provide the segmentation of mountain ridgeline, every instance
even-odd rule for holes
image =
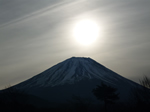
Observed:
[[[19,90],[24,91],[29,94],[40,98],[49,102],[51,107],[55,107],[59,105],[61,106],[66,104],[67,105],[68,105],[76,100],[80,101],[83,100],[91,103],[89,104],[98,105],[103,102],[101,102],[96,98],[92,92],[92,91],[97,85],[101,85],[102,83],[108,86],[109,87],[115,88],[116,93],[119,100],[116,102],[125,102],[123,103],[130,102],[135,102],[135,100],[133,96],[133,89],[134,91],[138,90],[143,91],[143,87],[140,85],[130,80],[123,77],[102,65],[90,58],[78,57],[73,57],[66,60],[55,65],[41,73],[31,78],[12,87],[12,88],[16,88]],[[141,98],[144,99],[144,97]]]
[[[83,58],[77,57],[73,57],[71,58],[66,60],[62,62],[57,64],[41,73],[22,83],[17,86],[21,88],[25,88],[36,87],[34,88],[41,87],[51,87],[63,85],[68,84],[74,84],[81,81],[86,79],[87,80],[97,79],[100,81],[106,82],[106,83],[114,85],[122,84],[121,85],[125,83],[127,85],[138,86],[135,83],[121,76],[107,68],[95,61],[90,58]]]

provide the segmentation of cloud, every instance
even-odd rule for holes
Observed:
[[[7,83],[13,79],[12,84],[16,83],[21,80],[25,79],[36,74],[65,59],[74,56],[87,56],[91,57],[97,61],[109,67],[113,70],[125,76],[131,75],[136,77],[136,74],[139,74],[139,71],[144,71],[148,72],[149,62],[150,58],[149,45],[150,37],[149,39],[150,31],[149,33],[150,25],[150,12],[150,2],[147,0],[139,1],[141,0],[117,0],[113,1],[93,0],[92,1],[80,0],[75,1],[69,0],[51,0],[53,1],[45,0],[1,0],[0,3],[0,55],[0,59],[1,77],[8,80]],[[103,35],[99,38],[94,46],[87,48],[83,48],[76,43],[72,37],[71,31],[75,22],[79,20],[85,18],[89,18],[97,21],[98,24],[102,26],[103,31]],[[0,84],[4,85],[7,84],[3,82]]]

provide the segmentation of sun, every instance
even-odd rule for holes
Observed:
[[[93,21],[89,20],[83,20],[79,22],[75,25],[73,32],[73,34],[76,39],[79,43],[83,45],[87,45],[91,44],[96,41],[96,40],[99,35],[99,28],[97,24]]]

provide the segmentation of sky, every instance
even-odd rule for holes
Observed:
[[[122,76],[137,82],[145,75],[150,77],[150,0],[0,0],[0,89],[5,87],[19,83],[34,76],[58,63],[74,56],[77,57],[89,57],[91,58]],[[95,22],[99,27],[99,35],[96,40],[96,41],[89,45],[82,45],[77,42],[73,34],[74,27],[79,21],[88,19]]]

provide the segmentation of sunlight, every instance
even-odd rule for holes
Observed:
[[[97,38],[99,34],[99,28],[97,24],[93,21],[87,20],[83,20],[79,22],[75,25],[73,33],[74,36],[79,43],[83,45],[88,45],[96,41]]]

